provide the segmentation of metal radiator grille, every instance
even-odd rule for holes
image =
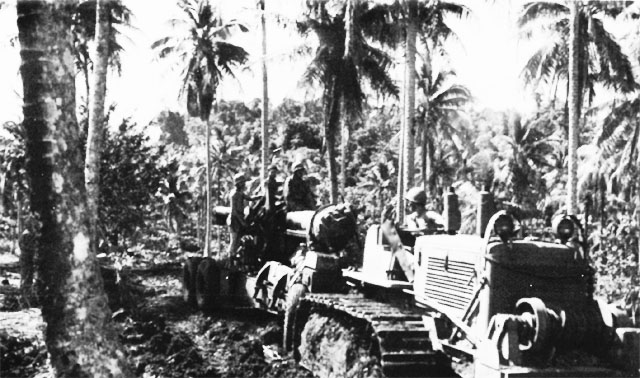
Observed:
[[[435,257],[428,257],[424,296],[441,304],[448,307],[457,312],[463,312],[470,301],[473,295],[474,284],[473,279],[475,269],[473,263],[449,260]]]

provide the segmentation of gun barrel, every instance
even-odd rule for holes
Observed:
[[[304,211],[296,211],[288,212],[286,216],[286,225],[287,229],[298,231],[304,231],[308,233],[309,229],[311,225],[311,221],[316,211],[310,210]]]

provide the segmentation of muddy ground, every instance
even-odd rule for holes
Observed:
[[[312,377],[309,372],[296,365],[291,356],[286,356],[281,348],[282,332],[281,319],[255,310],[222,311],[205,314],[183,303],[180,291],[181,266],[178,262],[130,269],[125,281],[126,285],[118,285],[105,273],[106,288],[109,292],[115,321],[120,330],[120,336],[128,352],[131,366],[138,377]],[[51,377],[41,330],[44,326],[38,309],[29,306],[20,300],[18,287],[20,279],[17,258],[3,255],[0,259],[0,377]]]

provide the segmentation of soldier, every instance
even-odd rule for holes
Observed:
[[[315,201],[308,184],[305,180],[306,170],[303,162],[298,162],[293,165],[293,174],[287,178],[284,184],[283,192],[288,211],[313,210],[315,209]]]
[[[275,204],[278,187],[278,183],[276,179],[276,175],[278,171],[277,165],[273,164],[269,166],[269,175],[266,182],[265,194],[266,200],[266,208],[268,212],[272,212],[275,208]]]
[[[424,190],[418,187],[414,187],[406,193],[405,198],[409,203],[410,214],[407,215],[406,220],[407,227],[412,230],[435,230],[444,225],[440,215],[434,212],[428,212],[426,209],[427,196]]]
[[[259,200],[262,196],[258,196],[252,197],[244,193],[246,178],[242,173],[237,173],[234,177],[234,181],[235,189],[231,190],[230,197],[231,206],[230,213],[227,219],[227,224],[229,227],[230,237],[230,241],[228,250],[229,256],[233,256],[235,253],[238,246],[239,233],[247,226],[246,221],[244,216],[245,200],[252,201]]]

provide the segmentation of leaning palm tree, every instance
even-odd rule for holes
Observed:
[[[120,54],[123,50],[121,43],[122,35],[115,26],[120,25],[130,26],[131,11],[118,0],[90,0],[78,3],[74,15],[74,53],[77,66],[84,76],[86,95],[87,124],[82,129],[87,139],[85,161],[85,183],[87,191],[87,205],[91,226],[95,231],[98,214],[98,201],[100,190],[99,165],[103,142],[105,103],[107,80],[107,72],[110,67],[120,72]],[[90,41],[94,41],[94,49],[89,49]],[[96,232],[92,232],[95,240]]]
[[[98,205],[100,190],[100,180],[99,173],[104,131],[104,113],[107,84],[107,71],[111,45],[115,43],[112,37],[112,10],[117,2],[113,1],[95,0],[95,28],[94,36],[95,42],[92,57],[94,69],[91,78],[92,85],[87,87],[87,95],[89,103],[89,117],[85,161],[85,184],[87,191],[87,205],[94,243],[96,243],[96,227],[98,216]],[[84,71],[87,76],[88,71]]]
[[[338,186],[335,150],[335,140],[341,117],[344,113],[351,121],[361,116],[365,97],[364,89],[362,85],[363,79],[367,80],[372,88],[382,94],[396,96],[399,91],[387,71],[392,62],[390,57],[383,51],[372,46],[365,41],[363,29],[354,27],[351,32],[349,50],[345,56],[346,31],[345,24],[345,8],[344,3],[336,14],[328,12],[325,1],[310,1],[304,15],[304,19],[298,23],[298,29],[304,35],[314,31],[318,39],[319,44],[314,58],[307,68],[302,80],[308,83],[319,83],[323,88],[324,118],[324,138],[331,184],[330,201],[336,204],[338,197]],[[354,12],[354,25],[364,23],[383,22],[370,12],[369,4],[364,2],[356,2]]]
[[[233,76],[233,68],[245,63],[249,54],[242,48],[225,41],[234,29],[247,30],[243,25],[235,21],[225,22],[216,14],[215,10],[208,0],[182,0],[179,4],[180,9],[184,12],[184,18],[171,20],[171,24],[176,30],[172,35],[161,39],[152,44],[152,48],[157,49],[160,58],[165,58],[172,55],[179,59],[179,63],[183,65],[182,73],[183,83],[180,95],[186,97],[188,111],[191,116],[198,116],[206,125],[206,214],[205,237],[205,255],[210,258],[211,196],[211,176],[210,143],[211,125],[209,119],[215,99],[218,86],[225,75]]]
[[[124,49],[120,41],[123,37],[117,26],[130,26],[131,11],[118,0],[90,0],[78,3],[73,16],[74,54],[77,68],[81,71],[84,78],[86,93],[87,122],[82,130],[87,133],[87,139],[85,163],[85,181],[87,189],[88,209],[93,229],[97,220],[97,204],[99,196],[99,166],[104,124],[104,114],[106,91],[107,71],[110,67],[120,72],[120,55]],[[95,42],[90,50],[91,41]]]
[[[131,27],[131,11],[119,0],[100,1],[102,10],[102,16],[97,14],[99,0],[89,0],[78,3],[73,19],[74,45],[73,50],[77,68],[82,72],[86,91],[87,110],[90,106],[90,96],[91,66],[95,72],[97,65],[103,65],[92,54],[90,46],[92,41],[98,43],[99,39],[103,39],[101,49],[105,51],[107,56],[106,64],[120,74],[121,66],[121,54],[124,50],[122,43],[124,36],[121,31],[123,27]],[[98,36],[96,26],[100,26],[102,20],[101,36]]]
[[[543,22],[547,27],[541,28],[548,32],[548,43],[532,55],[523,71],[524,80],[535,85],[546,83],[555,86],[561,80],[567,80],[568,129],[569,149],[567,210],[571,213],[577,213],[577,153],[580,115],[585,98],[591,100],[595,92],[595,82],[624,93],[633,92],[637,87],[629,59],[622,51],[621,47],[604,26],[603,17],[613,18],[620,14],[627,2],[588,1],[583,3],[575,1],[547,1],[526,3],[519,19],[519,24],[526,36],[533,36],[533,30],[540,30],[539,24]]]

